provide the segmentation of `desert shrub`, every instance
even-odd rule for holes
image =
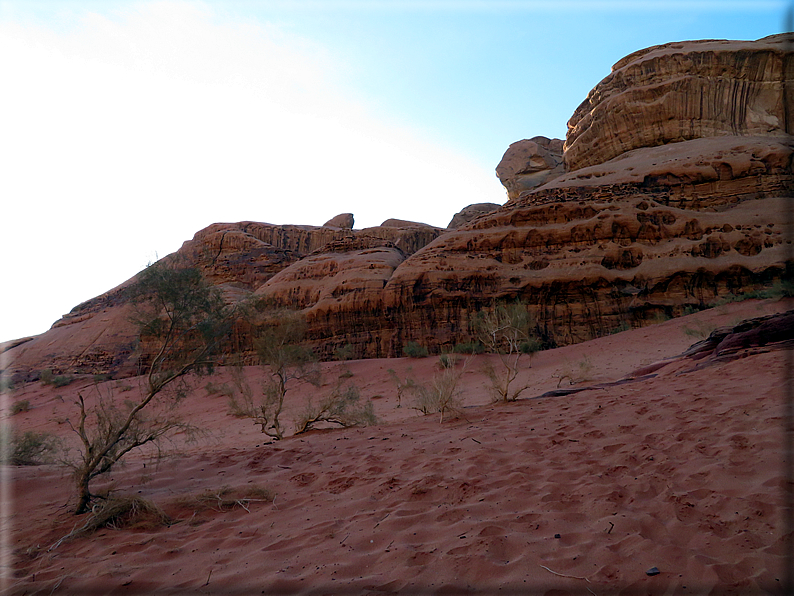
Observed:
[[[413,358],[422,358],[427,357],[429,353],[427,348],[421,345],[415,341],[408,341],[403,347],[403,353],[407,356]]]
[[[340,384],[335,387],[332,392],[315,404],[310,399],[307,403],[303,413],[299,416],[296,422],[296,434],[300,434],[310,430],[320,423],[330,423],[344,427],[373,425],[377,423],[373,403],[369,399],[364,405],[360,405],[360,396],[358,388],[352,384],[343,388]]]
[[[445,369],[452,368],[457,364],[457,359],[454,355],[450,354],[441,354],[439,357],[439,364],[440,368]]]
[[[1,376],[0,379],[0,393],[5,393],[13,391],[15,387],[13,380],[9,377]]]
[[[716,328],[715,324],[699,321],[693,323],[691,327],[688,325],[683,328],[684,334],[690,337],[701,339],[706,339]]]
[[[566,361],[561,372],[557,375],[552,375],[552,377],[557,376],[558,380],[558,389],[566,378],[571,386],[586,381],[591,380],[592,376],[593,365],[588,356],[586,356],[574,364]]]
[[[21,466],[26,465],[39,465],[53,462],[60,448],[60,442],[53,434],[34,431],[26,431],[20,435],[14,432],[10,433],[9,462],[13,465]],[[4,425],[4,434],[10,432]]]
[[[80,529],[73,533],[74,536],[89,534],[102,528],[117,529],[128,527],[133,527],[137,529],[151,529],[161,526],[169,525],[172,521],[156,504],[151,501],[138,496],[113,496],[102,500],[93,507],[90,515],[86,522]]]
[[[56,375],[52,380],[52,385],[57,388],[66,386],[70,384],[74,381],[74,377],[71,375]]]
[[[224,512],[239,508],[250,511],[249,507],[253,503],[272,503],[275,499],[275,492],[257,485],[249,485],[241,488],[234,488],[226,486],[216,489],[208,489],[198,494],[179,498],[175,503],[183,507],[191,508],[195,511],[209,511]]]
[[[440,423],[444,420],[445,416],[457,417],[461,416],[462,412],[457,386],[462,373],[454,368],[448,368],[433,376],[429,385],[421,385],[414,383],[409,389],[414,395],[414,403],[413,408],[426,415],[440,413]]]
[[[622,332],[631,330],[632,329],[631,325],[627,322],[623,321],[615,328],[613,329],[608,333],[613,334],[617,334]]]
[[[19,400],[12,404],[10,411],[11,415],[15,415],[22,412],[26,412],[30,410],[30,404],[29,400]]]
[[[127,288],[126,295],[133,307],[131,322],[137,327],[140,344],[147,347],[151,357],[139,363],[148,370],[140,384],[141,395],[121,405],[113,396],[111,387],[104,396],[96,385],[97,399],[91,409],[79,393],[77,421],[68,423],[80,440],[77,456],[65,462],[72,467],[77,498],[76,515],[88,511],[97,496],[91,493],[90,484],[97,476],[107,473],[130,451],[151,443],[159,451],[160,441],[169,435],[182,432],[189,437],[196,429],[180,420],[177,408],[188,387],[187,375],[211,372],[216,362],[219,345],[227,336],[236,312],[226,306],[219,290],[206,281],[198,269],[183,266],[175,259],[165,259],[139,273],[135,282]]]
[[[474,326],[480,340],[490,352],[497,354],[501,365],[498,369],[489,361],[485,366],[485,371],[490,381],[494,401],[515,401],[529,386],[525,385],[517,388],[511,388],[519,373],[521,355],[529,354],[529,364],[531,368],[531,355],[541,348],[541,342],[531,334],[532,320],[526,307],[519,302],[507,305],[497,305],[489,310],[478,312],[474,320]]]
[[[353,359],[355,356],[355,348],[352,344],[348,343],[343,346],[337,347],[334,351],[334,356],[335,360],[340,361],[345,361]]]
[[[459,354],[481,354],[485,352],[485,346],[480,342],[471,342],[467,343],[463,343],[457,344],[453,347],[453,352]]]
[[[44,384],[48,385],[52,383],[54,377],[53,373],[51,369],[43,369],[39,374],[39,380]]]
[[[109,373],[98,373],[93,375],[93,380],[95,383],[99,383],[111,380],[113,375]]]
[[[210,381],[205,385],[205,389],[208,395],[222,395],[228,397],[232,397],[234,394],[234,389],[227,384],[217,384]]]
[[[398,376],[396,372],[392,369],[388,369],[388,373],[392,381],[395,383],[397,391],[397,408],[401,408],[401,403],[402,397],[406,390],[411,389],[415,384],[414,379],[407,375],[404,379]],[[409,367],[408,372],[410,373],[411,369]]]

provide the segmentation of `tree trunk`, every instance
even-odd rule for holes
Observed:
[[[80,473],[76,480],[78,499],[78,503],[75,511],[75,515],[79,515],[89,511],[89,506],[91,499],[91,495],[89,491],[89,473]]]

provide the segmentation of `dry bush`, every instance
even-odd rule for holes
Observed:
[[[239,508],[249,511],[250,503],[272,503],[275,499],[275,494],[268,489],[255,485],[251,485],[236,489],[226,486],[214,490],[208,489],[199,494],[178,499],[177,503],[181,506],[199,511],[211,510],[221,512]]]
[[[519,303],[507,305],[498,305],[487,311],[479,311],[474,320],[474,326],[480,340],[489,352],[497,354],[501,365],[499,369],[488,363],[484,369],[490,381],[494,401],[515,401],[529,386],[525,385],[517,388],[510,388],[518,375],[522,355],[528,354],[530,368],[532,354],[540,349],[541,343],[537,338],[531,335],[532,320],[525,306]]]
[[[293,381],[301,380],[319,386],[320,376],[316,355],[310,349],[301,345],[305,335],[306,323],[303,317],[298,313],[282,310],[269,312],[269,321],[255,342],[256,347],[265,375],[261,393],[258,397],[243,377],[241,366],[233,375],[233,382],[239,394],[229,398],[229,411],[232,415],[250,418],[261,427],[261,432],[278,441],[284,437],[284,428],[280,420],[286,394]]]
[[[7,425],[2,426],[2,444],[7,444],[8,452],[7,461],[12,465],[21,466],[40,465],[54,462],[57,454],[61,448],[61,443],[59,439],[50,433],[31,431],[26,431],[21,434],[9,430]]]
[[[411,390],[416,384],[415,380],[408,375],[404,379],[398,376],[396,372],[392,369],[388,369],[388,373],[393,382],[395,383],[397,391],[397,408],[401,408],[401,400],[405,392]],[[407,372],[411,373],[411,368],[409,367]]]
[[[445,416],[454,418],[462,417],[462,406],[459,399],[459,393],[457,386],[463,372],[450,368],[434,375],[429,386],[414,383],[409,388],[415,398],[413,408],[426,415],[440,413],[440,423],[444,420]]]
[[[315,404],[310,399],[307,403],[305,409],[296,422],[296,435],[312,430],[318,423],[327,423],[334,424],[344,427],[373,425],[377,423],[372,402],[368,400],[364,405],[360,405],[360,396],[358,388],[354,385],[343,386],[339,383],[328,395]]]
[[[592,380],[593,365],[587,355],[580,360],[573,364],[566,360],[563,367],[557,375],[552,375],[552,378],[558,378],[558,382],[557,387],[559,388],[564,380],[567,379],[570,385],[575,385],[583,382]]]

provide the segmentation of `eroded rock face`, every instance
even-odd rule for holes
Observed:
[[[495,203],[480,203],[467,206],[459,212],[455,214],[447,227],[448,230],[452,229],[456,229],[468,223],[474,219],[480,216],[494,211],[500,207],[500,205]]]
[[[347,229],[353,229],[354,225],[354,217],[352,213],[344,213],[339,215],[338,215],[333,218],[325,223],[322,227],[333,227]]]
[[[692,139],[727,135],[784,137],[793,130],[794,116],[794,56],[786,53],[786,33],[754,41],[706,40],[664,44],[635,52],[616,63],[611,73],[595,87],[569,120],[564,159],[569,171],[603,163],[628,151],[642,147],[653,147]]]
[[[531,139],[519,141],[510,145],[496,169],[496,175],[507,191],[509,200],[514,200],[523,192],[530,191],[565,173],[565,167],[563,161],[563,141],[559,139],[551,139],[541,136],[537,136]]]
[[[650,48],[621,60],[575,113],[566,145],[567,172],[559,159],[560,141],[538,137],[511,145],[497,170],[511,197],[505,205],[474,204],[454,217],[447,231],[420,223],[391,219],[376,227],[353,231],[351,214],[343,214],[320,226],[281,226],[252,222],[215,224],[198,232],[172,258],[197,267],[222,290],[228,303],[263,298],[272,306],[299,309],[307,316],[310,341],[320,356],[330,357],[336,347],[353,343],[357,357],[400,356],[406,341],[417,341],[434,351],[472,340],[472,318],[477,311],[501,299],[526,301],[546,344],[564,345],[681,314],[689,307],[702,307],[720,297],[769,286],[783,275],[786,256],[784,233],[786,207],[794,189],[791,140],[782,133],[794,110],[783,106],[784,88],[793,78],[779,36],[755,42],[687,42]],[[29,376],[46,367],[58,372],[135,373],[136,345],[122,286],[77,307],[46,333],[6,349],[16,371]],[[225,348],[229,354],[252,356],[258,321],[237,325]]]

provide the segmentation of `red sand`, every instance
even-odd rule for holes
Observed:
[[[563,594],[672,594],[781,592],[784,569],[782,425],[786,353],[779,349],[691,371],[692,363],[674,362],[649,379],[557,397],[531,399],[556,386],[565,372],[582,378],[579,386],[620,379],[639,367],[679,354],[698,339],[684,333],[787,309],[787,303],[747,301],[578,345],[537,354],[519,377],[531,387],[516,403],[490,405],[482,356],[468,362],[460,384],[465,418],[439,423],[437,415],[423,417],[409,408],[410,396],[397,410],[395,389],[386,370],[411,371],[422,382],[437,370],[438,358],[358,361],[325,365],[327,379],[349,370],[363,397],[373,397],[381,423],[376,427],[318,431],[270,444],[250,421],[229,416],[225,396],[206,394],[203,381],[184,403],[189,420],[213,432],[210,438],[154,465],[135,455],[98,485],[151,499],[178,521],[170,527],[106,529],[52,546],[86,518],[73,516],[68,472],[56,466],[14,468],[13,594],[288,593],[460,593],[465,592]],[[89,381],[57,389],[36,384],[15,391],[11,400],[29,399],[33,408],[12,418],[19,429],[48,430],[68,438],[68,425],[57,422],[74,413],[74,397],[95,391]],[[275,503],[255,501],[224,512],[192,505],[188,497],[224,487],[263,486],[276,494]],[[302,407],[307,387],[291,390],[287,419]],[[227,370],[210,379],[219,385],[230,380]]]

